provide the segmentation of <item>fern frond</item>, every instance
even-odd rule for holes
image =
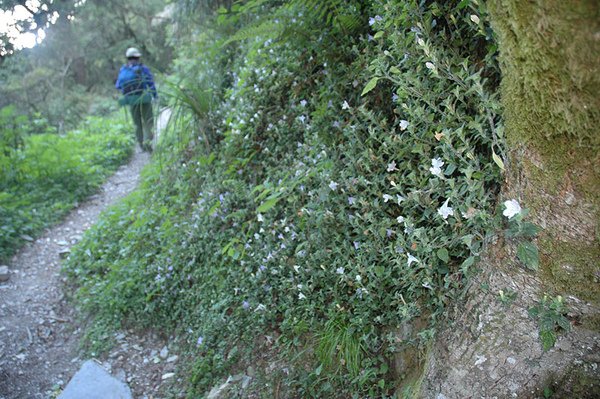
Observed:
[[[328,26],[334,27],[350,33],[358,31],[363,25],[364,16],[361,15],[360,8],[362,1],[358,0],[351,1],[345,0],[291,0],[289,4],[292,7],[301,8],[305,10],[308,17],[321,22]]]
[[[294,31],[290,24],[284,22],[301,12],[307,20],[316,22],[316,28],[331,27],[338,29],[347,34],[351,34],[360,30],[364,25],[365,16],[360,12],[366,0],[290,0],[281,4],[281,0],[249,0],[251,1],[237,1],[230,11],[238,16],[255,14],[261,7],[269,7],[272,11],[267,18],[240,29],[225,41],[223,45],[238,41],[259,37],[274,39],[289,31]]]
[[[265,39],[278,37],[285,29],[284,25],[273,20],[267,20],[243,28],[239,30],[225,41],[223,45],[226,45],[230,43],[259,37],[264,37]]]

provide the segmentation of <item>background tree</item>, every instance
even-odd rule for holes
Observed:
[[[103,101],[116,95],[113,84],[123,60],[126,47],[138,46],[144,54],[144,62],[159,73],[167,69],[171,56],[171,48],[167,42],[168,14],[156,17],[165,7],[165,0],[144,0],[126,3],[109,0],[105,2],[93,2],[77,3],[67,18],[59,18],[55,24],[47,28],[45,41],[33,48],[23,50],[4,60],[0,72],[0,107],[13,103],[20,113],[39,112],[61,131],[65,127],[76,125],[81,118],[91,111],[100,111],[107,108],[114,109],[112,100]]]

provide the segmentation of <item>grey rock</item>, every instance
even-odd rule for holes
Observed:
[[[218,386],[213,387],[206,398],[209,399],[224,399],[230,397],[229,392],[234,385],[239,384],[244,391],[249,385],[252,379],[252,378],[246,375],[242,374],[237,374],[239,375],[229,376],[228,379],[224,383]]]
[[[127,380],[127,376],[125,370],[121,369],[120,369],[115,372],[115,378],[116,378],[121,381],[124,382]]]
[[[567,205],[574,205],[576,201],[576,197],[575,196],[572,192],[568,192],[565,196],[564,200]]]
[[[65,248],[66,249],[61,249],[58,254],[59,254],[60,259],[66,259],[71,253],[71,251],[69,249]]]
[[[10,271],[8,267],[3,265],[4,266],[0,266],[0,282],[8,281],[10,277]]]
[[[169,352],[167,346],[164,346],[160,351],[159,355],[162,359],[166,359],[168,356]]]
[[[207,399],[222,399],[226,398],[226,396],[230,388],[231,384],[230,377],[224,383],[219,386],[216,386],[212,388],[207,397]]]
[[[63,392],[59,395],[58,399],[79,399],[83,398],[90,399],[132,399],[132,395],[131,391],[127,385],[113,377],[96,362],[92,360],[88,360],[83,364],[81,368],[73,377]]]
[[[170,373],[166,373],[162,375],[161,379],[164,380],[169,379],[175,376],[175,373],[171,372]]]

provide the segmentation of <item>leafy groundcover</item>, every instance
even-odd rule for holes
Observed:
[[[417,388],[418,381],[400,383],[407,370],[396,369],[395,357],[408,347],[425,348],[448,304],[457,299],[475,268],[484,240],[497,219],[494,208],[503,164],[502,127],[496,89],[499,80],[495,44],[484,5],[474,1],[440,2],[356,1],[339,8],[299,2],[282,5],[278,2],[252,1],[221,12],[181,51],[173,80],[176,121],[140,191],[109,211],[89,233],[66,266],[81,306],[97,318],[87,343],[95,350],[106,346],[107,331],[124,325],[157,328],[176,338],[183,355],[181,371],[188,397],[199,397],[228,375],[245,371],[250,364],[257,372],[250,389],[265,397],[386,397]]]
[[[29,134],[21,131],[30,121],[20,119],[5,109],[2,115],[2,148],[0,155],[0,259],[8,259],[24,241],[24,237],[37,235],[41,230],[56,222],[79,202],[97,190],[106,177],[129,158],[133,150],[131,135],[127,133],[125,124],[99,118],[89,118],[80,129],[61,135],[53,133]]]

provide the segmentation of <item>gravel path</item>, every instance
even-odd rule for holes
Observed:
[[[63,388],[85,359],[79,359],[78,347],[83,328],[77,324],[78,318],[76,312],[65,299],[63,292],[64,279],[60,272],[60,258],[59,253],[78,241],[85,230],[95,222],[102,211],[134,190],[138,183],[140,171],[150,158],[146,153],[136,152],[130,163],[120,168],[104,185],[100,193],[93,196],[85,203],[74,209],[64,221],[24,247],[12,260],[9,265],[11,270],[9,281],[0,283],[0,399],[33,398],[48,398]],[[163,340],[150,334],[146,337],[139,337],[126,331],[118,334],[119,347],[104,359],[104,364],[118,377],[128,381],[138,397],[155,388],[166,368],[166,359],[152,359],[152,355],[162,348]],[[149,364],[161,367],[139,367],[145,360]],[[175,366],[173,359],[169,364]]]

